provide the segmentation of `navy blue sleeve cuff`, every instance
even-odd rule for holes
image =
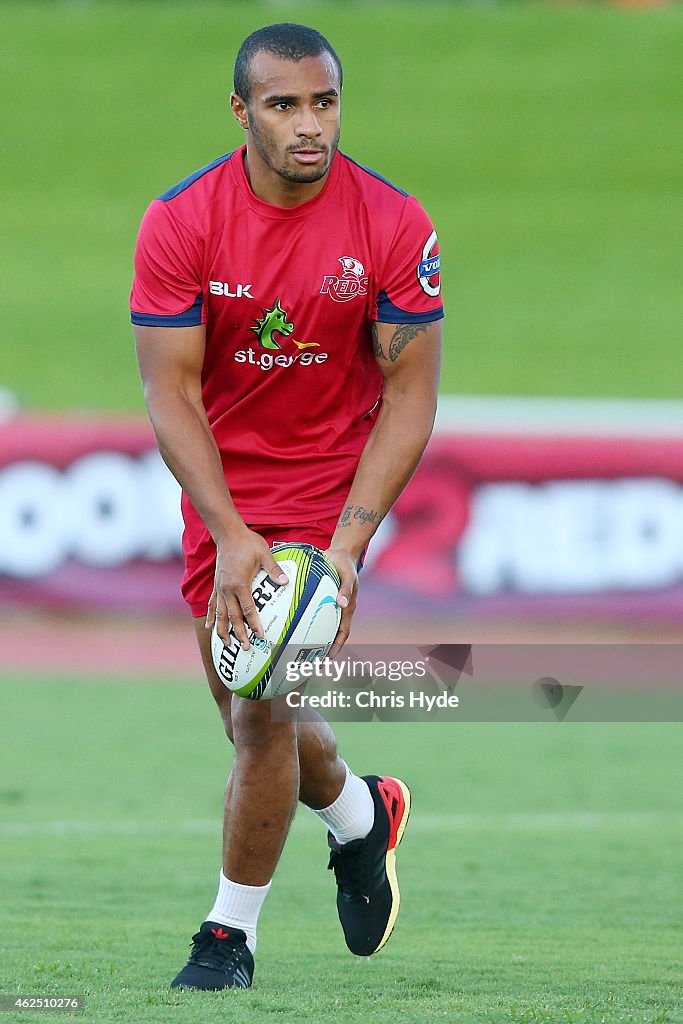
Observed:
[[[201,325],[202,321],[203,298],[200,292],[194,303],[186,310],[178,314],[172,315],[149,314],[131,311],[131,322],[136,325],[147,326],[184,327]]]
[[[428,311],[417,313],[412,313],[401,309],[392,302],[385,291],[381,291],[378,296],[377,311],[377,322],[396,324],[427,323],[444,318],[444,308],[441,306],[432,311]]]

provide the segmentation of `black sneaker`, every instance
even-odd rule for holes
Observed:
[[[186,965],[171,983],[171,988],[179,987],[206,990],[217,990],[232,987],[248,989],[252,984],[254,969],[254,962],[252,954],[246,945],[246,933],[240,929],[223,926],[211,921],[205,921],[193,938],[192,950]]]
[[[403,836],[410,810],[410,792],[406,784],[395,778],[370,775],[363,777],[370,790],[375,807],[374,825],[367,837],[340,845],[329,831],[328,840],[331,852],[328,868],[334,870],[338,887],[337,906],[347,945],[351,952],[360,956],[368,956],[378,951],[385,944],[392,932],[399,911],[400,895],[396,873],[395,852]]]

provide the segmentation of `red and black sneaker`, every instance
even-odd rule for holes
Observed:
[[[232,987],[248,989],[252,984],[254,969],[253,957],[246,944],[246,935],[244,931],[210,921],[205,921],[193,938],[192,950],[186,965],[171,983],[171,988],[184,988],[206,990],[217,990]]]
[[[400,896],[396,872],[396,850],[403,836],[410,811],[410,792],[406,784],[395,778],[371,775],[363,777],[370,790],[375,807],[375,819],[370,833],[364,838],[341,844],[328,831],[328,842],[331,852],[328,868],[334,870],[338,888],[337,908],[347,945],[351,952],[360,956],[368,956],[378,951],[385,944],[392,932],[399,910]]]

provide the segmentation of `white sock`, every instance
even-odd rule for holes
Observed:
[[[369,788],[363,779],[354,775],[346,764],[346,779],[340,794],[332,804],[325,808],[313,811],[324,823],[337,840],[341,844],[366,837],[373,826],[375,813],[373,800]]]
[[[270,882],[263,886],[250,886],[234,882],[227,878],[221,869],[219,876],[219,885],[217,897],[213,907],[205,919],[226,926],[242,929],[246,934],[246,945],[253,954],[256,947],[256,928],[260,909],[271,886]]]

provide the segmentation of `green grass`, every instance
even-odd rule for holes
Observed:
[[[346,953],[336,918],[323,831],[312,815],[300,810],[261,918],[255,987],[251,992],[171,993],[166,986],[186,954],[186,942],[213,898],[218,866],[220,806],[230,756],[210,701],[199,683],[133,684],[109,679],[43,682],[10,678],[0,689],[4,741],[0,753],[0,881],[3,893],[0,992],[86,994],[89,1008],[74,1020],[198,1024],[212,1020],[335,1022],[342,1024],[509,1024],[597,1024],[602,1021],[647,1024],[681,1021],[680,849],[683,838],[683,811],[677,779],[681,737],[679,725],[518,724],[339,725],[340,747],[356,769],[401,772],[414,788],[415,810],[399,860],[404,903],[395,934],[383,952],[366,962]],[[30,1014],[8,1014],[7,1020],[33,1020]],[[43,1013],[45,1024],[65,1017]]]
[[[343,148],[421,197],[439,227],[444,253],[444,291],[449,313],[444,389],[460,392],[678,397],[683,366],[682,310],[678,252],[683,224],[680,48],[683,36],[681,7],[634,12],[607,5],[560,6],[536,4],[474,5],[288,5],[286,13],[267,5],[138,3],[45,4],[28,1],[0,5],[3,37],[11,41],[0,71],[0,112],[4,127],[0,230],[6,259],[0,284],[3,313],[3,379],[29,407],[142,410],[127,315],[132,250],[139,220],[149,199],[190,171],[242,141],[225,111],[234,51],[246,32],[279,16],[314,23],[329,35],[343,57],[346,74]]]

